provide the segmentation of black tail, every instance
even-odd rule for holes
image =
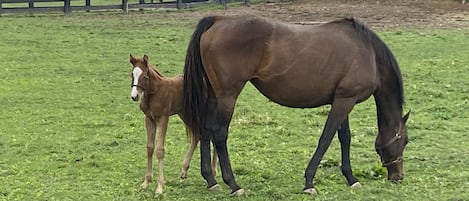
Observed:
[[[206,31],[215,23],[216,19],[213,15],[209,17],[206,17],[200,20],[192,36],[187,50],[184,71],[184,121],[189,127],[191,131],[193,139],[199,139],[204,123],[205,109],[208,95],[208,91],[211,87],[202,62],[200,50],[200,41],[202,34]]]
[[[385,43],[378,37],[376,33],[375,33],[362,23],[354,18],[348,18],[344,20],[351,22],[352,25],[364,41],[372,45],[376,55],[377,66],[390,67],[392,68],[397,81],[396,84],[397,84],[396,89],[399,90],[399,104],[402,106],[404,103],[404,96],[403,83],[401,73],[397,62],[394,56],[391,51]]]

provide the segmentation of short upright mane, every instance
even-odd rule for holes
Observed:
[[[164,75],[153,66],[149,64],[149,68],[150,66],[149,70],[150,69],[159,76],[162,77],[164,77]]]

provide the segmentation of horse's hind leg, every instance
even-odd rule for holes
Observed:
[[[209,100],[208,109],[208,114],[205,122],[205,126],[206,132],[211,135],[214,142],[218,157],[224,182],[229,186],[232,191],[232,195],[240,195],[244,194],[244,190],[239,187],[235,180],[232,170],[229,158],[227,147],[228,128],[232,117],[235,102],[236,98],[232,97],[225,98],[220,98],[217,100]],[[207,165],[210,165],[208,158],[205,162],[203,171],[207,174],[214,175],[211,173],[212,169]],[[207,153],[205,157],[209,156]]]
[[[164,148],[165,138],[167,130],[168,123],[169,117],[167,116],[162,116],[157,120],[158,136],[156,148],[156,152],[158,161],[158,170],[157,187],[155,193],[156,197],[157,196],[163,193],[164,179],[163,168],[164,156],[165,152]]]
[[[355,177],[353,176],[351,167],[350,158],[350,147],[351,137],[349,124],[348,115],[347,117],[340,126],[338,130],[338,137],[340,142],[342,159],[341,166],[341,170],[344,176],[345,176],[349,186],[354,187],[360,187],[361,185]]]
[[[143,183],[141,184],[141,188],[147,188],[152,179],[152,159],[154,151],[155,145],[155,137],[156,125],[154,121],[146,117],[145,122],[147,134],[147,165],[146,174]]]
[[[327,118],[326,122],[317,147],[315,152],[308,165],[305,171],[305,186],[303,190],[306,193],[317,194],[316,190],[314,189],[313,180],[320,162],[320,161],[327,150],[332,140],[335,133],[338,129],[341,124],[346,118],[349,113],[352,109],[356,102],[356,98],[335,98],[332,104],[332,106]]]

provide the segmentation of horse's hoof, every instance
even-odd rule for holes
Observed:
[[[148,187],[149,183],[147,182],[143,182],[140,186],[141,189],[146,189]]]
[[[187,177],[188,176],[181,176],[180,179],[181,184],[182,182],[186,181]]]
[[[353,188],[362,188],[362,185],[358,182],[356,182],[349,187]]]
[[[208,188],[210,191],[220,191],[221,189],[221,188],[219,184],[216,184]]]
[[[240,197],[238,196],[243,196],[245,193],[244,189],[240,188],[242,189],[238,189],[238,190],[231,193],[230,195],[233,196]]]
[[[311,188],[303,190],[304,193],[312,195],[317,195],[318,194],[316,190],[314,188]]]
[[[163,196],[163,193],[161,192],[155,192],[155,198],[158,198]]]

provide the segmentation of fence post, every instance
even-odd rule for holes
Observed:
[[[69,15],[71,12],[71,3],[70,1],[72,0],[64,0],[64,11],[65,15]]]
[[[177,9],[180,10],[183,8],[182,0],[177,0]]]
[[[34,4],[34,0],[29,0],[28,5],[30,14],[33,14]]]
[[[222,5],[223,5],[223,9],[226,10],[227,10],[227,4],[226,0],[220,0]]]
[[[145,0],[139,0],[139,6],[143,5],[144,3],[145,5]],[[139,10],[139,11],[143,11],[144,9],[140,7]]]
[[[0,17],[2,14],[2,0],[0,0]]]
[[[245,6],[249,7],[250,5],[250,0],[245,0]]]
[[[127,14],[128,12],[128,0],[122,0],[122,9],[124,14]]]
[[[87,12],[90,12],[91,8],[91,5],[90,0],[85,0],[85,8]]]

